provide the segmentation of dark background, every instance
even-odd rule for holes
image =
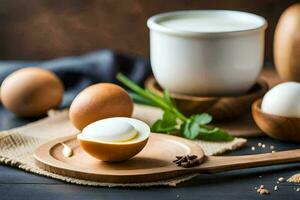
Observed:
[[[276,24],[281,13],[290,5],[300,1],[290,0],[183,0],[12,0],[0,0],[0,59],[46,59],[68,55],[76,55],[97,49],[106,48],[111,48],[123,52],[131,53],[148,57],[149,50],[148,41],[148,30],[146,26],[146,21],[149,16],[157,13],[174,10],[193,9],[231,9],[251,12],[265,17],[269,23],[266,38],[266,61],[272,62],[272,51],[273,35]]]
[[[272,47],[274,30],[279,17],[288,6],[299,1],[291,0],[0,0],[0,60],[11,59],[48,59],[68,55],[77,55],[98,49],[107,48],[148,57],[149,52],[148,39],[148,30],[146,26],[146,21],[148,17],[154,14],[166,11],[188,9],[231,9],[252,12],[265,17],[269,23],[266,38],[266,62],[272,62]],[[23,199],[70,199],[74,200],[95,199],[122,199],[126,200],[151,199],[222,199],[239,200],[268,199],[289,200],[300,199],[300,193],[295,191],[300,185],[285,183],[276,184],[278,177],[287,177],[300,172],[300,163],[295,164],[248,169],[211,175],[203,175],[174,187],[129,188],[83,187],[36,175],[0,164],[0,200]],[[264,142],[267,146],[274,145],[277,151],[298,148],[299,144],[284,143],[265,137],[250,138],[245,148],[226,155],[239,155],[261,153],[251,151],[251,146],[256,146],[258,142]],[[0,106],[0,130],[18,126],[28,122],[18,118]],[[270,190],[272,195],[260,196],[254,189],[262,184]],[[274,184],[280,186],[278,191],[273,191]]]

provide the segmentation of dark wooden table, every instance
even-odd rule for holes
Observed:
[[[25,199],[48,199],[53,200],[64,199],[80,200],[91,199],[120,199],[124,200],[135,199],[196,199],[231,199],[229,200],[237,199],[241,200],[262,198],[267,199],[278,199],[282,200],[295,199],[300,199],[300,192],[296,192],[297,185],[286,183],[275,184],[278,177],[288,177],[300,171],[300,163],[291,164],[268,167],[263,167],[244,170],[240,170],[212,175],[200,175],[194,179],[180,184],[176,187],[161,187],[139,188],[121,188],[91,187],[74,185],[48,178],[36,175],[3,165],[0,165],[0,200]],[[250,154],[270,151],[269,146],[274,145],[277,150],[281,150],[298,148],[300,145],[280,142],[271,139],[267,137],[249,139],[247,146],[234,152],[228,153],[228,155],[233,155]],[[28,120],[19,119],[7,111],[0,107],[0,129],[7,129],[27,123]],[[271,191],[271,195],[260,196],[254,188],[263,184]],[[258,149],[257,147],[255,152],[251,151],[251,146],[257,146],[259,141],[267,145],[265,149]],[[274,191],[273,189],[275,185],[279,185],[279,191]]]

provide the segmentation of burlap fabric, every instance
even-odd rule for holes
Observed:
[[[157,182],[145,183],[140,183],[120,184],[101,182],[96,182],[78,179],[54,174],[41,169],[36,166],[33,156],[34,151],[39,145],[59,137],[67,136],[71,134],[75,134],[78,132],[69,121],[67,111],[54,111],[50,112],[48,117],[24,126],[0,132],[0,163],[16,167],[29,172],[57,179],[71,183],[94,186],[106,186],[110,187],[119,186],[126,187],[130,186],[137,187],[155,186],[159,185],[174,186],[179,183],[190,179],[196,176],[196,174],[189,175],[170,180],[165,180]],[[196,141],[203,149],[206,155],[213,155],[220,154],[226,151],[236,149],[242,146],[246,143],[246,140],[241,138],[237,138],[230,142],[214,142]],[[147,106],[136,105],[133,117],[140,119],[150,124],[156,119],[161,116],[161,110]]]

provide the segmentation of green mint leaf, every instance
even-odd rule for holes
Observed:
[[[180,129],[180,134],[184,137],[190,139],[192,137],[191,134],[189,127],[191,122],[190,120],[187,121],[181,124]]]
[[[212,116],[207,113],[203,113],[195,115],[194,115],[190,117],[191,119],[200,125],[204,125],[209,124],[212,120]]]
[[[163,115],[163,116],[162,120],[164,121],[164,125],[169,126],[175,126],[177,125],[176,116],[172,113],[168,111],[165,111]]]
[[[189,119],[190,120],[188,120],[182,124],[181,123],[180,131],[181,133],[185,138],[192,139],[192,140],[198,138],[198,137],[200,133],[200,127],[198,123],[194,121]]]
[[[166,111],[165,111],[163,115],[163,118],[158,120],[152,125],[151,130],[153,132],[166,133],[170,133],[175,131],[176,129],[177,131],[176,126],[177,124],[176,117],[173,113]]]
[[[231,141],[235,138],[234,137],[230,135],[224,130],[218,128],[214,128],[200,127],[200,133],[198,137],[198,139],[206,140],[211,141]]]
[[[158,120],[152,125],[151,130],[152,132],[163,133],[171,133],[175,131],[176,129],[176,128],[172,126],[168,127],[164,126],[163,121],[164,120]]]
[[[210,141],[230,141],[234,139],[234,137],[230,135],[225,131],[218,128],[210,128],[202,126],[198,123],[200,121],[194,121],[196,120],[189,119],[189,120],[181,125],[180,130],[181,134],[186,138],[194,140],[197,139],[205,140]]]

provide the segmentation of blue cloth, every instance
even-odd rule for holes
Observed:
[[[76,95],[84,88],[94,83],[103,82],[107,82],[118,83],[115,77],[118,72],[121,72],[140,85],[142,85],[151,72],[150,64],[149,61],[143,58],[134,56],[117,53],[110,50],[101,50],[78,56],[69,56],[46,61],[0,61],[0,82],[2,82],[6,76],[14,71],[24,67],[35,66],[41,67],[52,71],[60,77],[64,84],[65,90],[64,98],[62,103],[62,107],[69,106]]]

